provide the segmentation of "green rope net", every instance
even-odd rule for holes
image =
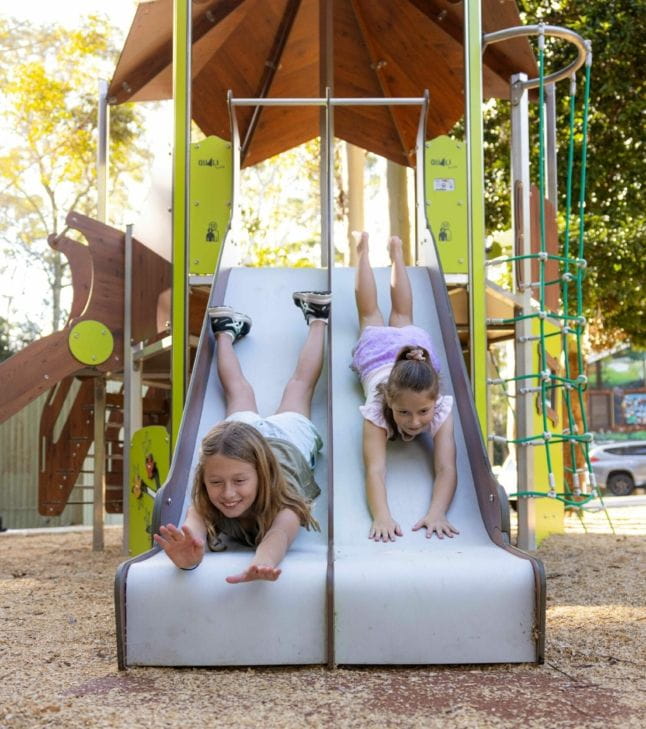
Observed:
[[[573,73],[570,79],[569,97],[569,129],[565,207],[565,219],[560,256],[548,253],[546,244],[545,177],[545,35],[541,28],[538,37],[539,84],[538,89],[538,130],[539,148],[538,173],[540,232],[540,250],[535,253],[498,258],[495,263],[508,262],[515,263],[529,258],[538,261],[538,281],[521,284],[537,290],[538,310],[505,319],[488,319],[490,324],[514,324],[522,320],[534,319],[538,321],[538,335],[530,338],[538,342],[540,371],[512,377],[488,378],[488,384],[505,386],[511,382],[521,383],[518,394],[536,393],[541,400],[542,432],[527,437],[511,439],[495,435],[488,436],[490,440],[525,447],[544,447],[549,483],[547,491],[529,490],[516,492],[512,497],[534,497],[558,499],[568,506],[583,509],[592,499],[599,499],[603,508],[603,502],[589,458],[589,447],[593,437],[589,434],[585,410],[584,395],[588,379],[584,376],[583,338],[586,322],[583,312],[583,283],[586,273],[586,262],[584,257],[586,168],[591,62],[590,44],[586,42],[585,80],[582,117],[578,124],[576,116],[576,79]],[[569,450],[569,459],[573,467],[565,469],[562,490],[557,490],[550,448],[556,442]],[[551,430],[548,415],[552,396],[557,388],[563,391],[564,413],[568,422],[559,433]],[[549,368],[546,341],[550,336],[560,336],[564,358],[564,374],[560,375]],[[580,178],[578,182],[578,210],[573,212],[574,171],[577,133],[580,139]],[[546,290],[548,286],[559,286],[561,311],[549,311],[546,303]],[[548,281],[545,270],[549,261],[558,261],[560,277]],[[577,375],[572,370],[569,354],[572,346],[576,348]],[[579,432],[575,412],[575,402],[581,415],[583,432]],[[548,320],[557,326],[556,331],[547,331]],[[585,467],[577,468],[576,463],[585,463]]]

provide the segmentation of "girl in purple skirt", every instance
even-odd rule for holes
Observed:
[[[412,323],[412,293],[403,257],[402,242],[398,237],[392,236],[387,244],[392,265],[391,280],[391,311],[387,327],[378,306],[376,285],[369,259],[368,233],[356,233],[358,259],[355,292],[361,334],[353,352],[352,367],[359,375],[367,400],[360,410],[363,416],[363,451],[367,500],[373,520],[369,534],[371,540],[387,542],[404,535],[401,528],[389,511],[386,488],[386,445],[388,440],[401,439],[408,442],[422,433],[429,433],[433,438],[435,479],[429,511],[412,526],[413,531],[426,528],[426,536],[451,537],[459,532],[448,520],[446,515],[456,488],[455,446],[452,411],[453,397],[439,394],[439,363],[433,354],[429,334]]]

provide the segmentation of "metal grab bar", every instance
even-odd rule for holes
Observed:
[[[288,97],[254,98],[246,98],[229,96],[230,106],[318,106],[322,107],[329,106],[420,106],[426,103],[426,97],[376,97],[372,98],[360,97],[337,97],[319,98],[315,97],[293,98]]]
[[[547,25],[541,24],[511,27],[483,35],[483,55],[488,45],[513,38],[534,35],[542,35],[564,39],[572,43],[578,49],[577,58],[565,68],[543,78],[543,84],[555,83],[572,75],[585,63],[591,64],[591,44],[574,31],[558,26]],[[518,83],[519,87],[526,89],[539,87],[540,81],[538,77]]]

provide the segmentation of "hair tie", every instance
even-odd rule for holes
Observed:
[[[406,353],[406,359],[419,361],[421,362],[427,360],[422,349],[417,348],[410,351]]]

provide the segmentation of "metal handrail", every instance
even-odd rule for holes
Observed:
[[[483,54],[489,45],[513,38],[535,35],[541,35],[560,38],[570,42],[578,49],[577,58],[563,69],[543,78],[543,84],[555,83],[571,76],[585,63],[591,64],[591,43],[585,40],[577,33],[569,29],[558,26],[542,24],[517,26],[489,33],[483,35]],[[524,89],[537,88],[541,80],[537,77],[518,83]]]
[[[376,97],[372,98],[362,97],[315,97],[293,98],[289,97],[253,98],[231,97],[229,102],[233,107],[242,106],[407,106],[424,105],[427,97]]]

